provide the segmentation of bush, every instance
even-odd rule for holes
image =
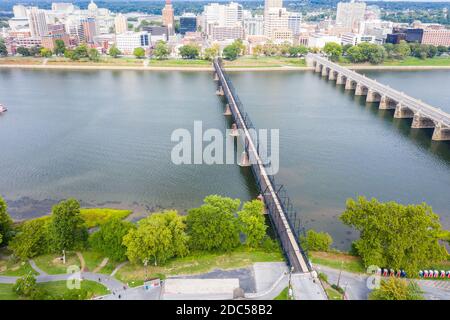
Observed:
[[[340,293],[343,294],[345,293],[344,289],[336,284],[332,284],[331,287]]]
[[[392,277],[387,280],[382,280],[379,288],[372,291],[369,295],[369,300],[423,300],[423,293],[418,285],[414,282],[407,282],[406,280]]]
[[[325,273],[319,272],[318,274],[318,278],[322,281],[324,282],[328,282],[328,277]]]
[[[313,251],[329,251],[330,247],[333,242],[332,236],[325,232],[317,232],[311,229],[307,231],[307,233],[306,237],[302,237],[301,240],[302,245],[308,250]]]

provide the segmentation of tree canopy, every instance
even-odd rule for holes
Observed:
[[[182,57],[184,59],[197,59],[199,56],[200,52],[199,48],[195,45],[185,45],[179,48],[179,53]]]
[[[311,229],[306,232],[306,237],[301,238],[302,245],[308,250],[315,251],[329,251],[331,246],[333,242],[331,235],[325,232],[317,232]]]
[[[74,199],[68,199],[52,207],[50,230],[51,243],[55,251],[70,250],[84,245],[84,243],[87,237],[87,231],[80,213],[80,205],[78,201]]]
[[[131,222],[121,220],[120,218],[113,218],[108,221],[100,226],[99,230],[95,232],[90,236],[89,241],[90,244],[93,249],[103,254],[111,259],[115,261],[124,261],[126,258],[126,248],[123,243],[123,237],[134,227]]]
[[[13,228],[12,227],[13,222],[7,211],[7,205],[3,198],[0,195],[0,244],[7,244],[10,239],[11,239],[12,235]]]
[[[374,289],[369,295],[369,300],[423,300],[422,290],[420,288],[414,281],[408,282],[405,280],[392,277],[387,280],[382,280],[378,289]]]
[[[14,255],[24,260],[46,253],[50,247],[49,238],[49,230],[51,219],[39,218],[24,222],[24,223],[19,229],[19,231],[9,244],[9,248],[13,251]]]
[[[133,54],[135,57],[139,59],[145,57],[145,50],[143,48],[139,47],[134,49]]]
[[[108,53],[111,57],[116,58],[120,55],[121,55],[121,51],[118,49],[116,45],[112,45],[110,48]]]
[[[342,55],[343,51],[342,47],[340,44],[333,42],[327,42],[322,50],[329,56],[331,61],[338,61],[339,57]]]
[[[440,238],[444,234],[438,216],[433,212],[431,207],[425,204],[417,205],[403,205],[393,202],[381,203],[374,199],[369,200],[360,196],[356,201],[352,199],[347,200],[346,210],[340,217],[343,223],[354,228],[360,232],[360,239],[354,242],[354,246],[366,266],[375,265],[381,267],[387,267],[395,269],[404,269],[408,274],[412,274],[436,262],[442,261],[447,255],[445,248],[439,242]]]
[[[239,228],[236,213],[240,205],[240,200],[223,197],[216,195],[210,195],[204,199],[204,204],[198,208],[190,209],[186,219],[188,233],[190,237],[190,246],[195,249],[208,251],[213,250],[219,250],[228,251],[234,248],[240,244],[239,235]]]
[[[167,43],[164,41],[161,40],[157,42],[154,50],[153,51],[153,55],[159,60],[167,59],[167,56],[168,58],[170,52]]]
[[[176,211],[168,211],[161,213],[155,213],[146,218],[139,221],[137,228],[130,229],[123,239],[123,244],[127,247],[126,254],[130,261],[137,264],[141,263],[145,263],[145,261],[152,262],[156,265],[165,263],[169,259],[176,256],[185,256],[188,252],[188,239],[185,230],[184,218],[178,215]]]
[[[244,203],[242,210],[238,212],[238,216],[240,227],[241,232],[246,236],[245,244],[251,247],[256,247],[260,245],[266,234],[267,225],[265,224],[264,211],[264,203],[259,200],[255,200],[248,202]]]

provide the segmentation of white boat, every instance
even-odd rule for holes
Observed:
[[[6,112],[8,109],[4,106],[1,104],[0,105],[0,113]]]

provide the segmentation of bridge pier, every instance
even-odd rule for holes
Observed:
[[[219,96],[224,96],[224,92],[222,87],[220,84],[216,92],[216,94]]]
[[[344,75],[339,73],[338,73],[336,81],[337,86],[338,85],[342,85],[346,84],[346,79]]]
[[[435,126],[434,121],[426,117],[424,117],[419,113],[421,112],[418,112],[414,113],[413,121],[411,127],[412,128],[434,128]]]
[[[226,111],[222,114],[226,116],[231,116],[232,114],[230,107],[230,106],[227,102],[225,110]]]
[[[332,70],[330,70],[328,80],[334,81],[335,79],[336,81],[336,72]]]
[[[324,66],[322,67],[322,71],[321,73],[322,77],[328,77],[328,72],[329,74],[330,69]]]
[[[345,90],[354,90],[356,86],[354,81],[350,80],[352,79],[347,78],[345,86]]]
[[[402,119],[407,118],[413,118],[414,116],[414,112],[410,110],[411,109],[405,107],[400,103],[399,102],[396,106],[394,116],[394,118]]]
[[[385,110],[396,109],[395,102],[394,102],[386,96],[382,96],[381,101],[380,99],[379,109]]]
[[[378,92],[374,91],[371,89],[370,88],[367,92],[367,95],[366,102],[379,102],[381,98]]]
[[[236,123],[233,123],[231,127],[231,130],[229,135],[233,137],[238,137],[239,135],[239,131],[237,127]]]
[[[219,81],[219,77],[217,73],[218,72],[214,72],[214,81]]]
[[[239,166],[243,167],[247,167],[251,166],[248,155],[249,154],[245,151],[243,151],[241,155],[241,159],[239,165]]]
[[[443,141],[450,140],[450,127],[446,127],[444,126],[440,123],[438,123],[435,127],[432,138],[432,140],[437,141]]]
[[[316,62],[315,71],[317,73],[321,72],[322,70],[322,65]]]
[[[355,93],[356,96],[360,96],[367,95],[368,93],[368,89],[364,86],[358,83],[356,86]]]

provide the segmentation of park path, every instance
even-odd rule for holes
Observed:
[[[109,258],[104,258],[100,264],[93,270],[93,273],[99,273],[99,272],[102,268],[106,266],[109,261]]]
[[[34,260],[30,259],[28,261],[29,263],[32,268],[33,269],[40,275],[46,275],[48,274],[37,266]]]
[[[112,272],[110,275],[112,277],[114,277],[117,272],[125,265],[129,262],[127,261],[120,263]]]
[[[82,272],[85,272],[89,270],[87,269],[85,260],[81,252],[77,251],[76,254],[79,260],[81,265],[80,268]]]

